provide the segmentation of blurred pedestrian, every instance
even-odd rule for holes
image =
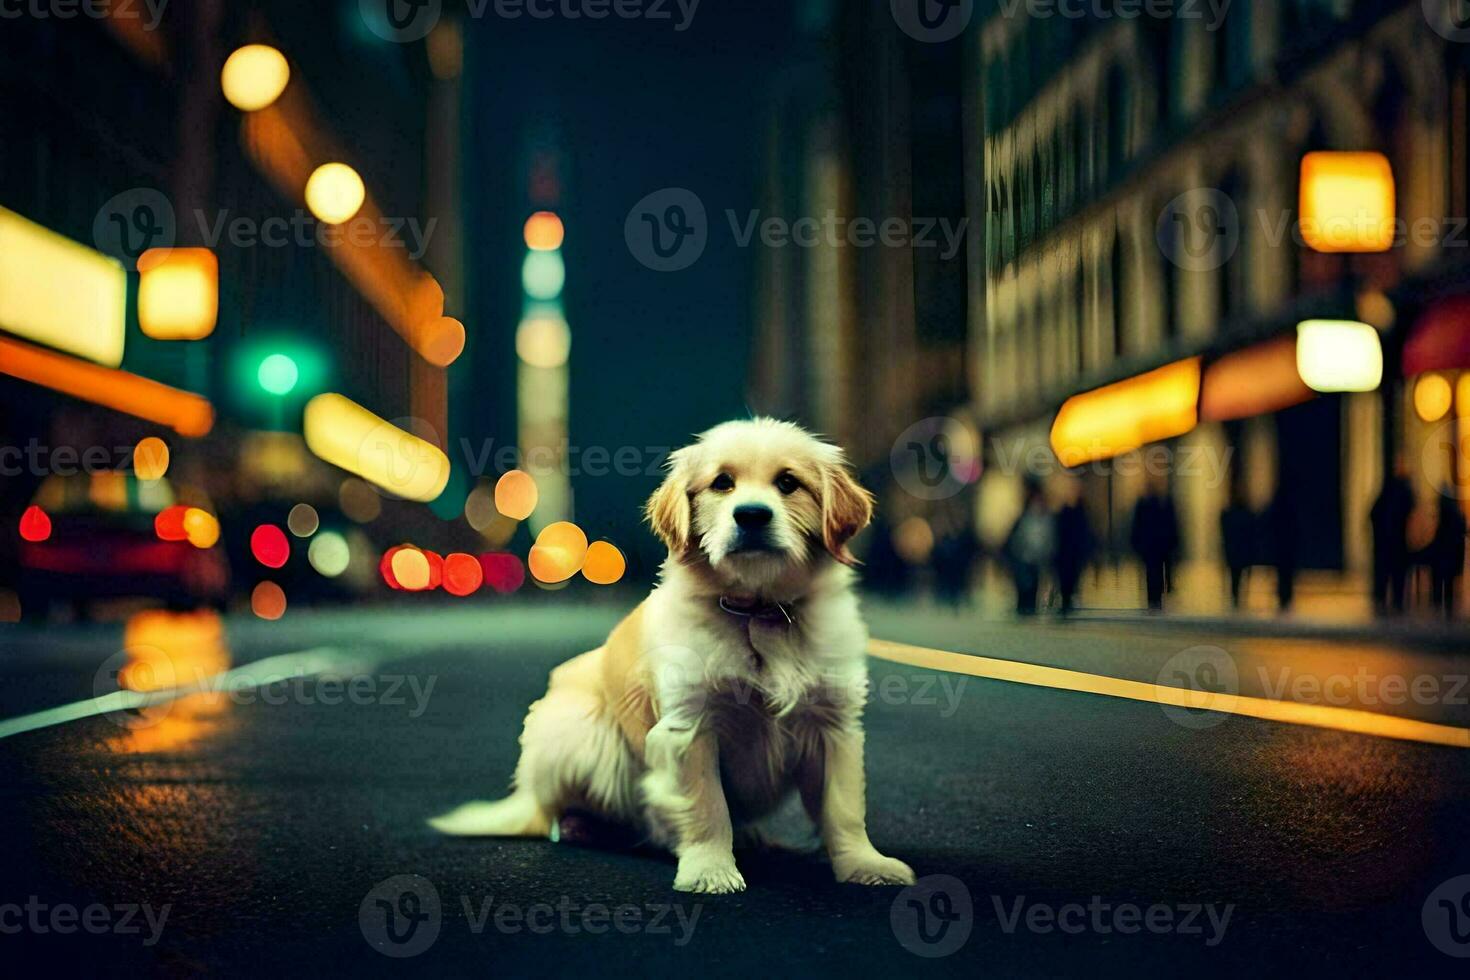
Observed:
[[[1272,562],[1276,570],[1276,588],[1279,612],[1289,611],[1294,602],[1294,588],[1297,571],[1297,546],[1298,524],[1294,491],[1288,485],[1280,485],[1268,509],[1266,524]]]
[[[1369,513],[1374,550],[1373,569],[1373,603],[1378,614],[1404,612],[1409,562],[1408,525],[1416,504],[1413,489],[1407,477],[1407,466],[1401,459],[1396,462],[1393,474],[1385,479],[1383,487]]]
[[[1161,611],[1163,607],[1163,596],[1168,587],[1180,540],[1176,510],[1169,494],[1166,475],[1152,474],[1149,479],[1147,490],[1135,505],[1130,532],[1130,544],[1143,562],[1148,606],[1151,611]]]
[[[1465,560],[1467,521],[1454,494],[1454,487],[1445,486],[1439,501],[1438,518],[1436,530],[1427,550],[1431,574],[1433,607],[1447,618],[1454,617],[1459,580]]]
[[[1010,531],[1004,549],[1014,580],[1017,597],[1017,613],[1023,616],[1031,616],[1037,612],[1041,572],[1051,563],[1055,547],[1055,527],[1040,482],[1027,480],[1023,510]]]
[[[941,523],[941,533],[933,548],[930,561],[934,571],[936,595],[939,600],[957,609],[970,604],[972,572],[979,553],[979,542],[963,515],[952,514]]]
[[[1061,605],[1061,615],[1067,615],[1074,609],[1076,596],[1082,575],[1093,549],[1093,537],[1086,511],[1082,503],[1081,485],[1074,481],[1069,488],[1067,499],[1055,516],[1056,545],[1054,565]]]
[[[1229,502],[1220,517],[1223,551],[1230,578],[1230,590],[1232,607],[1237,610],[1241,608],[1243,591],[1250,568],[1256,561],[1258,533],[1257,516],[1246,503],[1243,490],[1238,483],[1232,485]]]

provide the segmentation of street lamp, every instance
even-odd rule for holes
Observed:
[[[281,353],[273,353],[264,358],[257,369],[257,382],[264,391],[272,395],[285,396],[295,389],[299,378],[299,370],[295,361],[288,355]]]

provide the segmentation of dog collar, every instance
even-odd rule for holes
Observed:
[[[764,622],[788,625],[794,625],[795,619],[787,605],[780,603],[762,603],[751,600],[741,600],[721,595],[718,601],[720,609],[731,615]]]

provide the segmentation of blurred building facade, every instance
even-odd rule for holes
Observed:
[[[161,8],[156,24],[145,9],[113,4],[96,16],[7,17],[0,39],[0,73],[9,106],[0,125],[0,205],[90,249],[111,253],[130,268],[123,370],[204,396],[214,405],[215,428],[202,440],[13,378],[0,378],[5,445],[131,446],[141,435],[163,435],[175,444],[171,476],[205,486],[216,500],[269,487],[305,495],[321,477],[325,504],[336,507],[337,475],[308,455],[300,441],[302,405],[320,391],[340,391],[385,419],[407,420],[442,444],[449,436],[447,370],[429,363],[393,329],[378,300],[320,238],[289,165],[314,167],[317,151],[351,162],[367,184],[368,200],[388,222],[360,254],[418,268],[432,267],[452,312],[462,300],[457,184],[459,46],[450,22],[421,45],[395,44],[367,30],[356,10],[275,3],[239,5],[203,0]],[[211,249],[218,261],[219,314],[212,333],[202,340],[166,341],[144,335],[137,320],[138,254],[149,245]],[[237,46],[258,41],[277,46],[292,64],[291,80],[278,104],[246,115],[225,102],[220,69]],[[140,201],[162,219],[161,200],[169,213],[153,235],[120,243],[103,234],[113,208],[126,221]],[[300,371],[291,394],[273,397],[257,383],[256,368],[274,350],[290,355]],[[46,473],[28,471],[5,482],[0,508],[8,525]],[[343,63],[359,66],[354,77],[340,72]]]
[[[1069,396],[1194,355],[1211,361],[1293,331],[1303,318],[1357,318],[1384,330],[1387,365],[1379,392],[1321,396],[1284,410],[1201,424],[1174,443],[1173,491],[1180,508],[1184,558],[1220,560],[1219,516],[1237,479],[1249,506],[1263,512],[1281,491],[1295,495],[1292,545],[1302,567],[1366,573],[1371,561],[1368,513],[1389,459],[1401,453],[1420,460],[1425,438],[1395,357],[1434,283],[1461,261],[1451,216],[1465,213],[1465,48],[1435,32],[1421,4],[1265,2],[1229,5],[1218,24],[1196,18],[1078,20],[997,16],[982,24],[972,41],[970,90],[983,93],[984,137],[971,151],[970,169],[986,178],[974,211],[985,221],[983,310],[970,317],[979,372],[976,404],[993,454],[1016,460],[1046,444],[1055,409]],[[1372,255],[1318,254],[1294,236],[1300,160],[1312,150],[1377,150],[1392,163],[1399,217],[1411,231],[1427,219],[1439,232]],[[1090,509],[1116,552],[1124,545],[1128,516],[1145,480],[1143,469],[1100,462],[1081,468]],[[1208,232],[1231,236],[1215,261],[1194,262],[1170,250],[1164,224],[1175,216],[1217,222]],[[1421,506],[1432,508],[1452,458],[1431,453],[1428,465],[1413,465]]]
[[[1176,4],[1163,16],[1064,15],[1058,6],[977,7],[966,33],[937,45],[904,35],[884,2],[815,7],[804,59],[773,84],[765,208],[791,217],[827,214],[968,218],[965,251],[948,264],[917,248],[768,248],[760,254],[753,406],[806,420],[849,447],[894,526],[915,515],[940,529],[953,503],[905,491],[893,478],[894,438],[922,419],[943,415],[982,436],[983,476],[956,494],[984,543],[996,549],[1020,506],[1022,480],[1062,473],[1049,436],[1066,399],[1195,357],[1206,371],[1236,356],[1228,412],[1208,404],[1188,434],[1163,441],[1186,562],[1215,565],[1223,559],[1220,516],[1234,489],[1265,521],[1280,497],[1293,561],[1351,589],[1362,587],[1373,559],[1368,512],[1396,458],[1408,464],[1419,503],[1410,543],[1427,542],[1442,489],[1455,486],[1463,504],[1468,467],[1457,450],[1470,400],[1454,344],[1470,327],[1454,297],[1465,289],[1467,184],[1467,49],[1449,3],[1262,0],[1210,9]],[[1309,248],[1296,227],[1302,155],[1316,150],[1381,151],[1392,165],[1399,238],[1389,251],[1333,255]],[[1379,331],[1385,364],[1378,391],[1280,397],[1253,370],[1254,358],[1281,353],[1303,319],[1366,321]],[[1130,516],[1155,456],[1126,455],[1073,468],[1105,556],[1127,558]],[[1415,394],[1426,371],[1458,394],[1440,414],[1416,407]],[[1268,564],[1278,543],[1266,535],[1259,561]],[[1452,336],[1414,339],[1431,328]]]
[[[959,46],[915,46],[897,29],[886,2],[800,4],[796,27],[803,37],[787,70],[772,83],[762,213],[794,226],[798,220],[816,221],[831,229],[813,237],[816,244],[763,247],[757,258],[751,391],[752,409],[801,420],[845,447],[883,503],[885,525],[925,514],[928,508],[898,491],[888,465],[893,442],[914,420],[951,413],[968,400],[969,374],[965,260],[973,232],[966,218],[962,162],[961,71]],[[898,218],[903,228],[886,242],[881,239],[883,223]]]

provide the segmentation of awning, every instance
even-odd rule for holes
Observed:
[[[1470,369],[1470,295],[1457,295],[1438,300],[1425,311],[1414,326],[1403,349],[1402,368],[1405,376],[1414,376],[1428,371]]]
[[[1200,415],[1201,421],[1228,421],[1279,411],[1315,397],[1315,393],[1302,380],[1297,367],[1297,338],[1291,335],[1284,335],[1247,348],[1229,353],[1206,366],[1203,376]]]

